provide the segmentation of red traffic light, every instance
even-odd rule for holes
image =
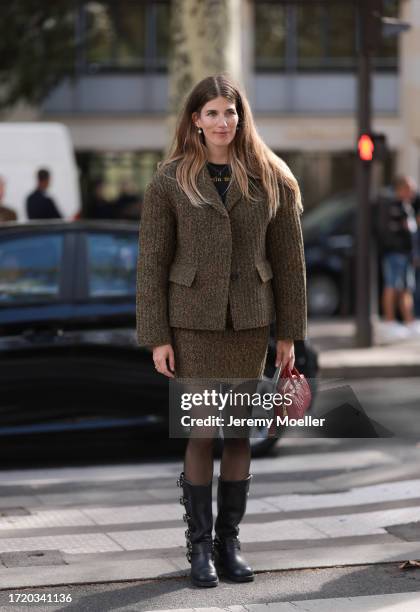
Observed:
[[[369,134],[362,134],[359,139],[358,143],[358,147],[359,155],[360,159],[364,161],[372,161],[373,157],[374,150],[375,148],[373,140]]]

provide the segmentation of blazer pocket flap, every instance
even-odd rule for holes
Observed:
[[[256,263],[256,265],[257,269],[262,281],[265,282],[273,278],[273,273],[271,265],[269,261],[267,260],[263,260]]]
[[[195,277],[197,269],[197,266],[193,264],[183,264],[177,263],[171,265],[169,276],[169,280],[176,283],[187,286],[191,286]]]

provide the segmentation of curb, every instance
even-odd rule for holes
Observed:
[[[358,379],[377,378],[394,378],[415,377],[420,376],[420,364],[414,364],[404,365],[400,364],[390,365],[373,365],[369,366],[353,365],[347,365],[325,366],[321,364],[320,369],[320,376],[327,379],[332,378]]]

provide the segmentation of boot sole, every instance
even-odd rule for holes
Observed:
[[[255,577],[255,575],[254,574],[249,576],[243,576],[241,577],[233,576],[225,572],[223,568],[219,566],[216,566],[216,569],[219,576],[224,577],[234,582],[242,583],[246,582],[250,582],[254,581]]]
[[[195,579],[191,579],[192,583],[196,586],[201,587],[214,587],[218,586],[219,582],[218,580],[212,582],[206,581],[199,581]]]

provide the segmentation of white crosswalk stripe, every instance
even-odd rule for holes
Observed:
[[[89,507],[79,510],[60,509],[56,510],[46,510],[32,508],[30,516],[10,516],[0,517],[0,530],[45,527],[103,525],[124,524],[176,520],[180,518],[179,506],[172,504],[165,504],[117,506]],[[296,510],[328,508],[344,508],[348,506],[399,500],[420,499],[420,480],[407,480],[407,481],[360,487],[356,487],[346,492],[311,495],[285,495],[269,496],[258,499],[250,499],[247,506],[247,516],[263,513],[284,512]],[[388,512],[384,519],[389,520],[395,515],[397,521],[399,515]],[[408,510],[402,518],[407,522],[412,511]],[[213,500],[213,509],[216,513],[216,502]],[[373,521],[375,516],[371,512]]]
[[[324,469],[345,469],[381,465],[387,465],[397,463],[397,459],[380,450],[364,449],[357,452],[349,451],[334,451],[333,456],[328,452],[312,453],[310,462],[307,455],[261,459],[253,463],[253,473],[280,473],[287,472],[312,471]],[[182,463],[172,462],[170,463],[148,464],[142,470],[137,464],[83,467],[77,468],[77,482],[101,482],[118,481],[130,478],[142,480],[152,480],[177,477]],[[76,468],[47,468],[45,469],[21,470],[12,470],[2,473],[1,485],[12,484],[27,484],[34,487],[46,484],[73,482],[75,478]],[[215,468],[221,463],[215,460]]]

